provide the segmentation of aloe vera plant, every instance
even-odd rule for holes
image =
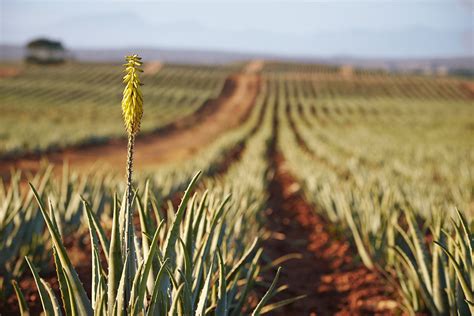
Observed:
[[[111,173],[106,176],[75,177],[66,170],[58,184],[48,171],[39,173],[31,181],[36,191],[21,192],[17,174],[7,188],[0,186],[0,247],[10,255],[0,259],[0,265],[8,274],[7,281],[21,274],[23,267],[29,267],[37,284],[41,301],[47,314],[79,314],[216,315],[264,314],[295,300],[271,303],[274,295],[280,291],[276,280],[271,284],[262,283],[260,277],[262,252],[258,237],[262,235],[261,216],[268,195],[268,142],[274,137],[272,127],[274,116],[278,121],[278,147],[285,157],[289,169],[298,179],[308,200],[343,232],[349,236],[362,264],[383,274],[397,289],[399,308],[411,316],[421,311],[436,315],[468,315],[473,313],[473,241],[472,230],[473,172],[472,136],[468,132],[474,117],[470,100],[460,82],[451,78],[437,79],[382,74],[356,70],[349,78],[341,75],[336,67],[313,66],[269,63],[265,66],[261,92],[249,117],[240,127],[227,132],[209,146],[201,149],[189,160],[149,169],[132,177],[133,146],[129,147],[129,170],[126,183]],[[78,237],[83,230],[89,235],[92,262],[91,293],[86,294],[68,257],[63,241],[71,233]],[[132,145],[142,111],[136,90],[135,103],[129,98],[124,116]],[[46,253],[52,253],[55,260],[61,296],[56,298],[51,287],[42,278]],[[215,169],[238,143],[243,148],[240,157],[221,175]],[[264,285],[271,287],[254,307],[247,304],[253,290]],[[13,281],[11,289],[16,293],[22,313],[28,313],[28,307],[18,284]],[[188,187],[185,197],[177,208],[163,201]],[[174,77],[169,74],[164,79],[145,77],[155,83],[167,84]],[[206,69],[194,76],[181,68],[184,77],[207,78]],[[197,185],[196,170],[203,170],[201,185]],[[34,237],[26,238],[25,231],[35,231]],[[133,68],[141,61],[132,58]],[[168,94],[179,97],[180,91]],[[144,130],[151,130],[150,122]],[[147,106],[146,113],[154,110]]]
[[[472,226],[473,177],[472,170],[472,138],[463,130],[452,125],[473,120],[459,113],[473,113],[465,96],[455,87],[449,92],[442,87],[437,91],[435,82],[420,80],[412,83],[421,89],[409,99],[410,91],[392,89],[389,96],[376,88],[392,80],[394,86],[402,85],[407,78],[393,76],[374,85],[379,79],[375,74],[360,73],[352,81],[330,70],[296,71],[291,67],[286,68],[273,65],[265,71],[274,95],[278,95],[279,148],[284,155],[292,172],[298,177],[308,200],[330,220],[338,225],[341,230],[349,235],[362,263],[367,267],[379,271],[399,292],[399,307],[409,314],[428,311],[434,315],[467,315],[469,303],[472,269],[464,268],[471,263],[466,257],[473,237],[462,228]],[[451,224],[441,219],[441,214],[448,218],[455,206],[466,211],[457,213],[464,224]],[[435,238],[443,247],[436,246],[429,240]],[[418,126],[423,126],[423,133],[418,133]],[[444,113],[442,121],[437,113]],[[434,97],[444,94],[442,100]]]
[[[55,297],[48,284],[40,278],[32,262],[27,260],[35,277],[44,309],[47,315],[58,314],[62,305],[68,314],[110,315],[125,314],[133,314],[160,315],[164,313],[202,315],[211,311],[222,311],[222,315],[237,315],[245,306],[247,296],[255,285],[255,280],[260,269],[258,263],[261,252],[257,240],[237,252],[230,253],[228,247],[235,247],[234,241],[224,242],[225,230],[226,212],[229,212],[229,197],[216,204],[218,196],[204,193],[200,199],[191,193],[199,177],[198,173],[188,187],[176,212],[168,212],[168,218],[154,217],[159,215],[151,210],[157,208],[154,200],[146,193],[144,197],[136,196],[134,201],[139,210],[142,240],[135,240],[135,262],[122,260],[120,230],[120,213],[126,206],[126,199],[121,202],[117,198],[114,203],[112,233],[109,239],[86,201],[83,201],[83,208],[88,221],[91,243],[92,279],[90,300],[69,259],[55,220],[53,207],[48,211],[41,197],[36,190],[32,187],[52,240],[53,250],[61,293],[61,298]],[[269,312],[274,307],[267,301],[274,295],[274,284],[253,313],[258,314],[265,307]],[[135,264],[136,273],[129,285],[130,295],[128,300],[125,296],[127,264]],[[23,299],[19,299],[22,307],[26,309]],[[105,263],[101,258],[101,253],[105,254]]]
[[[123,128],[118,122],[121,118],[121,112],[115,111],[121,90],[117,83],[121,70],[116,64],[75,62],[55,67],[24,67],[16,65],[22,69],[18,76],[0,78],[0,85],[2,121],[0,132],[3,136],[0,142],[0,156],[15,157],[29,152],[38,153],[51,149],[66,148],[72,145],[103,143],[109,139],[123,137]],[[157,72],[147,71],[150,64],[146,62],[144,75],[148,84],[142,88],[150,105],[141,127],[144,133],[149,133],[173,123],[177,120],[194,114],[206,104],[206,100],[216,98],[221,91],[228,76],[239,71],[238,65],[188,65],[166,64]],[[77,117],[79,108],[82,115],[79,121]],[[51,118],[54,117],[54,128],[51,128]],[[11,111],[11,104],[15,104],[15,112]]]
[[[99,212],[83,198],[82,207],[90,235],[92,269],[90,299],[69,258],[64,244],[55,206],[51,199],[47,209],[42,195],[31,184],[31,189],[50,235],[61,297],[57,298],[48,283],[41,278],[31,259],[26,259],[37,285],[44,311],[48,315],[57,315],[62,313],[61,305],[66,314],[91,315],[164,315],[203,315],[214,312],[220,315],[238,315],[251,309],[245,304],[253,288],[258,285],[257,281],[260,270],[259,261],[262,253],[258,238],[250,239],[252,235],[258,235],[261,227],[255,215],[264,205],[263,193],[266,178],[265,143],[271,135],[271,112],[265,120],[265,127],[249,146],[243,161],[234,171],[240,173],[242,168],[247,168],[250,159],[258,161],[252,172],[260,178],[261,183],[250,177],[244,182],[238,181],[229,189],[220,189],[193,195],[200,173],[192,178],[176,211],[169,205],[165,215],[158,204],[160,197],[155,197],[149,181],[145,183],[143,195],[137,191],[131,192],[133,136],[131,142],[127,172],[127,184],[122,200],[115,195],[113,201],[110,238],[98,216]],[[252,313],[258,315],[292,302],[298,298],[272,304],[268,302],[276,293],[277,276],[269,289]],[[14,283],[21,311],[26,314],[27,307],[18,285]],[[238,203],[230,203],[229,193],[241,193],[248,198]],[[140,225],[139,236],[135,231],[133,210],[137,210]],[[135,116],[124,115],[126,122]],[[124,98],[134,95],[126,91]],[[254,190],[247,188],[251,182]],[[230,171],[229,179],[235,179]],[[132,102],[128,106],[139,104]]]

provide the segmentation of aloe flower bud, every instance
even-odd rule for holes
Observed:
[[[137,54],[126,57],[127,63],[123,65],[126,66],[125,72],[126,74],[123,78],[123,82],[126,84],[123,92],[122,107],[123,116],[126,130],[129,135],[134,136],[138,133],[143,113],[143,98],[141,90],[141,85],[138,73],[144,71],[139,67],[142,65],[141,58]]]

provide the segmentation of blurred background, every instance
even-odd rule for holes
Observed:
[[[32,40],[43,38],[61,42],[68,51],[70,57],[83,61],[109,61],[118,60],[131,49],[138,51],[147,59],[157,59],[168,62],[217,63],[253,58],[278,59],[345,64],[394,70],[435,71],[461,72],[471,74],[474,67],[474,54],[473,27],[474,2],[469,0],[373,1],[320,1],[316,2],[296,1],[222,1],[218,2],[184,1],[167,2],[163,1],[34,1],[2,0],[0,22],[1,60],[21,59],[27,54],[25,47]]]
[[[158,229],[158,246],[171,270],[153,266],[154,278],[173,285],[173,290],[158,283],[145,296],[160,300],[157,306],[191,312],[196,304],[208,314],[228,307],[231,315],[248,314],[261,297],[271,297],[272,308],[295,299],[303,299],[274,315],[447,315],[473,315],[469,301],[473,287],[464,286],[474,273],[468,252],[474,211],[474,1],[442,0],[225,1],[152,1],[0,0],[0,315],[17,315],[20,309],[10,281],[16,279],[33,316],[43,309],[24,256],[30,257],[55,292],[59,292],[48,229],[26,182],[31,182],[50,205],[72,261],[89,294],[105,292],[97,285],[96,253],[80,196],[88,201],[107,234],[115,223],[117,199],[125,187],[124,167],[131,164],[129,149],[135,148],[133,181],[144,200],[140,208],[141,237]],[[122,111],[124,56],[135,53],[143,58],[141,79],[145,113],[133,148],[123,125]],[[198,169],[203,171],[195,199],[174,217],[183,193]],[[281,263],[283,269],[275,289],[263,296]],[[183,247],[169,246],[182,219],[179,239]],[[146,247],[138,254],[121,253],[123,258],[140,258],[150,250]],[[459,263],[449,259],[433,241],[441,243]],[[175,280],[171,283],[155,273],[166,270]],[[95,295],[92,302],[113,302],[115,298],[99,299]],[[229,192],[233,200],[217,208]],[[209,187],[208,203],[199,196]],[[162,230],[153,225],[165,219]]]

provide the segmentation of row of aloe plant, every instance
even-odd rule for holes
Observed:
[[[464,173],[457,179],[452,179],[443,184],[435,183],[430,185],[428,177],[416,169],[410,173],[418,177],[416,183],[410,184],[409,175],[398,175],[386,165],[368,164],[372,157],[362,157],[358,160],[345,158],[346,152],[356,146],[350,143],[343,148],[330,145],[340,139],[333,140],[329,135],[318,136],[326,128],[341,129],[341,125],[325,115],[324,124],[320,122],[321,114],[312,118],[311,111],[307,110],[308,102],[293,86],[300,83],[280,78],[270,81],[279,100],[278,107],[280,141],[279,145],[293,172],[300,179],[308,200],[324,211],[327,218],[338,224],[345,232],[349,232],[362,261],[368,268],[378,270],[400,291],[400,307],[410,314],[427,310],[434,315],[468,315],[473,313],[473,293],[474,289],[473,248],[474,236],[472,232],[473,220],[461,211],[452,211],[448,205],[454,199],[460,205],[469,207],[469,194],[451,195],[451,192],[463,192],[472,188],[472,180],[469,173]],[[449,161],[444,161],[440,160],[450,171],[454,168]],[[451,224],[443,219],[453,217]],[[449,190],[443,189],[443,185],[451,186]],[[459,161],[458,167],[463,165],[466,161]],[[461,188],[466,183],[467,189]]]
[[[54,207],[57,222],[61,233],[67,236],[77,231],[82,232],[87,230],[87,222],[83,217],[83,213],[81,209],[81,196],[90,201],[96,216],[106,221],[111,218],[113,203],[113,192],[119,190],[121,186],[116,174],[95,170],[88,174],[81,175],[76,172],[71,172],[66,163],[59,174],[49,165],[30,176],[17,171],[12,172],[10,180],[6,185],[2,182],[0,186],[0,253],[0,278],[2,283],[0,287],[1,297],[5,298],[11,293],[10,280],[19,277],[23,274],[26,263],[23,256],[28,255],[43,269],[47,269],[49,260],[48,252],[51,248],[47,240],[49,236],[45,228],[45,224],[38,206],[34,201],[34,193],[24,186],[26,177],[34,186],[40,195],[48,195],[51,203]]]
[[[83,217],[80,195],[88,200],[95,214],[110,227],[111,227],[114,192],[122,190],[126,187],[118,173],[99,164],[87,173],[74,171],[65,163],[61,171],[53,169],[48,165],[31,175],[17,170],[13,171],[7,182],[0,181],[0,251],[5,255],[0,257],[0,297],[7,297],[12,291],[9,280],[20,277],[27,266],[23,256],[29,254],[42,269],[47,270],[49,257],[46,253],[50,246],[44,242],[48,237],[40,211],[36,203],[32,203],[33,193],[23,186],[25,178],[33,184],[40,195],[46,195],[52,200],[60,229],[66,235],[76,231],[87,232],[87,222]],[[240,126],[225,133],[188,160],[155,167],[142,171],[138,175],[137,187],[144,190],[146,179],[151,179],[149,187],[157,201],[164,201],[176,193],[184,191],[197,170],[202,170],[203,176],[210,177],[216,173],[216,166],[220,166],[228,155],[235,147],[245,144],[259,126],[264,109],[264,95],[260,93],[248,119]]]
[[[43,196],[31,184],[31,191],[36,200],[50,236],[61,296],[59,300],[50,285],[39,276],[33,260],[26,258],[35,279],[44,311],[48,315],[60,315],[63,311],[68,315],[116,315],[120,314],[173,315],[203,315],[211,313],[219,315],[238,315],[245,311],[257,316],[295,300],[290,300],[268,305],[269,298],[286,287],[277,287],[278,273],[259,303],[253,307],[246,304],[254,287],[260,285],[258,276],[262,269],[259,262],[262,251],[258,244],[258,238],[249,243],[251,235],[260,236],[260,227],[256,216],[264,202],[264,183],[259,191],[244,189],[248,184],[242,185],[241,181],[225,182],[229,187],[192,195],[200,174],[193,177],[176,212],[170,203],[164,215],[159,204],[160,196],[154,196],[150,183],[146,182],[142,194],[133,189],[132,181],[134,137],[138,131],[142,110],[142,101],[137,74],[141,63],[137,56],[129,56],[127,65],[126,86],[122,105],[129,138],[129,150],[127,166],[127,187],[122,199],[115,195],[112,204],[112,219],[110,239],[102,224],[97,207],[92,208],[85,198],[81,200],[90,236],[92,268],[90,300],[73,266],[63,242],[64,230],[60,228],[54,201],[50,199],[47,208]],[[246,167],[249,159],[259,158],[260,163],[254,169],[263,182],[266,178],[266,164],[263,152],[271,131],[267,127],[245,152],[248,157],[241,165]],[[22,313],[28,313],[28,306],[17,283],[13,282]],[[243,193],[246,198],[244,203],[230,203],[230,197],[224,192]],[[136,234],[133,222],[133,209],[137,209],[140,226],[140,235]],[[239,224],[234,220],[248,218],[247,222]],[[99,197],[94,202],[103,203]],[[267,119],[266,127],[272,123]]]
[[[117,315],[121,314],[172,315],[204,315],[210,312],[220,315],[239,315],[245,306],[246,300],[260,269],[258,261],[261,252],[256,241],[242,249],[243,253],[231,252],[222,246],[226,235],[225,215],[229,210],[229,198],[221,199],[219,194],[204,194],[199,198],[191,193],[198,179],[197,174],[190,184],[176,212],[169,210],[165,216],[161,215],[157,206],[146,191],[142,198],[138,194],[134,197],[140,221],[141,239],[132,232],[134,237],[131,249],[126,249],[124,243],[127,231],[125,222],[127,205],[125,194],[123,200],[115,199],[112,231],[110,239],[87,202],[83,202],[90,230],[92,267],[91,299],[89,299],[64,247],[52,206],[47,209],[41,196],[32,188],[51,236],[53,251],[61,294],[61,301],[56,297],[50,285],[41,279],[32,262],[27,259],[37,285],[44,310],[47,315],[60,315],[62,305],[66,315]],[[276,278],[267,295],[255,308],[254,315],[259,313],[275,289]],[[27,312],[28,308],[18,288],[17,293],[23,314]],[[101,253],[105,255],[104,263],[101,259]],[[128,229],[134,230],[131,221]]]

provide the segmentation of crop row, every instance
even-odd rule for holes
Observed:
[[[470,93],[464,86],[461,80],[453,78],[438,78],[422,76],[383,73],[374,71],[352,72],[348,75],[344,73],[344,67],[340,68],[319,66],[307,67],[301,66],[301,70],[297,67],[288,66],[283,68],[266,65],[263,72],[274,78],[281,77],[283,82],[282,89],[286,89],[286,94],[289,98],[297,93],[301,100],[313,100],[320,98],[357,97],[361,98],[384,97],[397,97],[419,99],[445,100],[452,99],[466,100],[470,99]],[[291,81],[297,81],[299,84],[288,85]]]
[[[159,303],[154,304],[152,300],[141,307],[150,315],[167,311],[171,314],[202,314],[215,311],[219,315],[236,315],[256,307],[255,314],[267,312],[292,300],[268,305],[268,299],[285,288],[272,286],[258,306],[248,306],[247,302],[255,287],[269,287],[259,280],[260,273],[269,268],[262,265],[260,239],[263,233],[261,215],[267,199],[267,145],[272,136],[273,110],[263,88],[248,119],[239,127],[226,133],[212,144],[198,152],[195,158],[177,165],[170,165],[147,171],[140,175],[136,185],[138,192],[135,206],[141,227],[135,241],[135,247],[144,259],[152,248],[152,235],[156,234],[158,256],[152,267],[146,287],[147,297],[158,295]],[[75,175],[65,166],[61,180],[54,179],[49,168],[31,180],[36,190],[38,203],[35,203],[33,191],[22,191],[18,174],[12,177],[10,185],[0,190],[2,205],[0,235],[2,239],[2,253],[6,254],[2,262],[2,275],[7,275],[11,278],[21,278],[27,264],[42,268],[39,276],[49,269],[49,254],[52,244],[55,252],[61,251],[56,243],[48,243],[51,233],[54,242],[54,229],[45,229],[43,217],[54,216],[49,219],[57,228],[59,238],[65,241],[84,238],[84,233],[91,230],[92,260],[98,259],[94,252],[99,251],[105,255],[107,264],[111,264],[110,252],[113,240],[108,238],[108,231],[113,230],[121,202],[115,193],[125,190],[119,177],[107,171],[85,175]],[[112,303],[98,303],[110,285],[98,276],[93,278],[91,302],[84,300],[75,308],[87,310],[89,303],[96,314],[109,309]],[[204,176],[194,196],[186,193],[178,210],[171,204],[162,203],[186,187],[198,169],[204,170]],[[238,161],[233,161],[224,174],[217,174],[213,171],[232,148],[240,144],[244,147]],[[9,281],[6,277],[3,290],[7,291]],[[156,292],[156,282],[161,282],[159,292]],[[165,277],[160,267],[166,266]],[[61,265],[68,261],[60,259]],[[44,309],[44,302],[49,299],[42,297]],[[52,299],[53,306],[59,303]]]
[[[121,95],[120,81],[121,77],[119,67],[112,65],[73,64],[55,67],[27,67],[17,76],[0,79],[0,110],[2,114],[2,123],[0,127],[0,156],[50,149],[91,142],[103,141],[112,137],[123,137],[123,132],[119,124],[121,113],[115,110]],[[226,79],[234,68],[228,67],[189,67],[165,65],[159,72],[146,75],[146,84],[143,88],[147,101],[147,114],[142,125],[143,132],[150,132],[166,125],[180,118],[191,115],[204,104],[206,100],[216,98],[222,90]],[[77,115],[81,115],[81,120],[77,120]]]
[[[473,117],[472,106],[457,82],[448,80],[444,83],[425,78],[383,75],[379,73],[356,73],[347,78],[336,68],[270,64],[266,67],[263,83],[250,116],[240,127],[230,130],[187,160],[146,170],[139,174],[136,182],[134,252],[137,279],[125,284],[137,286],[128,292],[135,300],[114,302],[114,295],[108,289],[120,289],[119,283],[111,280],[111,262],[127,263],[128,259],[112,260],[114,230],[118,230],[117,217],[124,212],[125,198],[120,198],[125,189],[121,176],[107,170],[93,170],[90,175],[71,173],[65,165],[61,178],[56,178],[49,167],[30,179],[38,194],[24,188],[19,174],[13,174],[9,184],[0,186],[0,236],[2,257],[0,263],[4,294],[8,291],[10,279],[21,279],[28,265],[41,268],[35,283],[45,285],[41,297],[44,308],[60,305],[47,284],[38,278],[50,269],[50,252],[54,250],[56,265],[65,270],[58,269],[59,284],[67,288],[70,281],[79,290],[70,292],[61,288],[61,293],[80,293],[77,305],[67,303],[63,294],[61,305],[101,313],[110,312],[117,303],[136,313],[203,314],[235,315],[253,310],[256,315],[292,301],[268,304],[268,299],[286,287],[266,283],[258,276],[272,265],[265,266],[259,240],[263,237],[262,212],[267,205],[269,169],[268,150],[270,142],[275,140],[291,171],[301,184],[307,200],[339,229],[350,236],[363,264],[381,274],[399,290],[401,307],[410,314],[428,310],[434,315],[466,315],[473,312],[474,260],[473,254],[474,180],[471,167],[474,163]],[[90,245],[92,276],[90,297],[86,297],[80,283],[75,281],[72,264],[56,255],[64,252],[62,242],[79,239]],[[254,288],[271,288],[257,306],[247,304]],[[190,184],[180,206],[167,201]],[[198,186],[194,177],[196,170],[202,170],[203,175]],[[157,79],[166,67],[149,80],[164,83]],[[235,148],[241,148],[238,157],[230,157]],[[21,303],[23,288],[16,288]],[[414,85],[412,92],[405,92],[406,86]],[[187,66],[178,71],[190,71]],[[150,88],[152,94],[159,90]]]
[[[278,98],[279,146],[293,172],[302,182],[308,200],[329,219],[351,235],[363,263],[369,268],[378,270],[396,285],[401,295],[403,308],[411,314],[428,309],[433,315],[452,314],[469,314],[472,310],[472,294],[474,282],[472,225],[474,193],[474,180],[471,168],[474,162],[473,141],[469,131],[473,116],[471,103],[457,100],[442,101],[378,98],[362,100],[339,97],[332,98],[325,96],[310,101],[298,92],[299,81],[269,74],[268,80]],[[374,111],[378,114],[366,115]]]

